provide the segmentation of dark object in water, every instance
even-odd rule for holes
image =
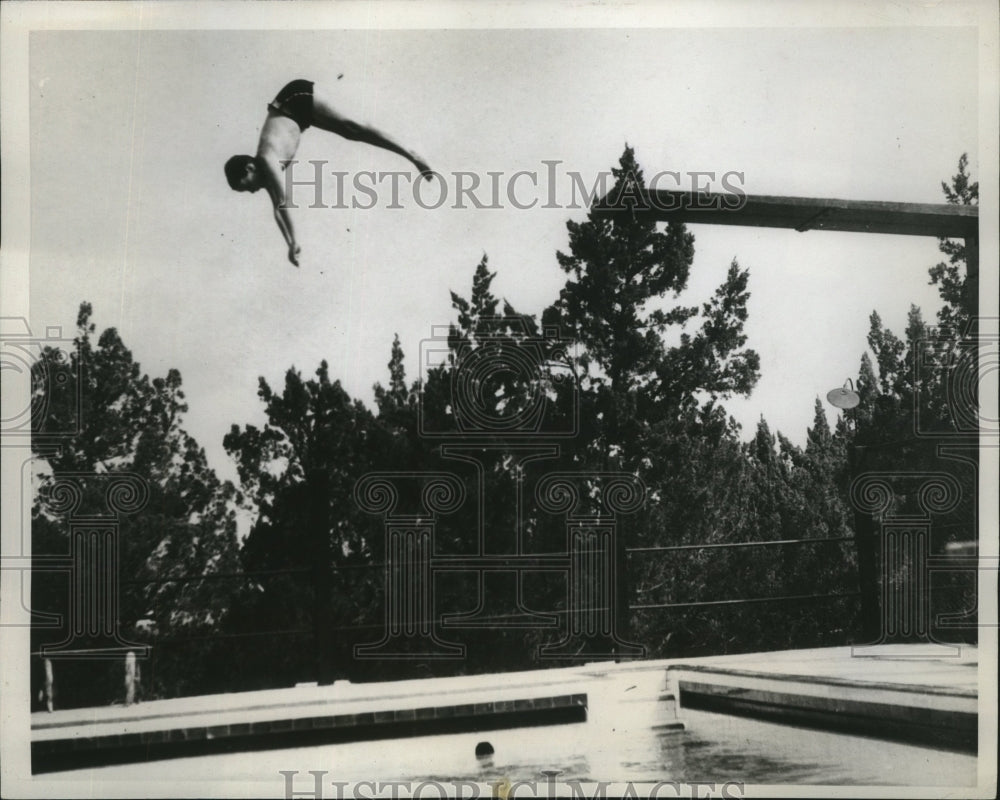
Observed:
[[[492,745],[487,741],[477,743],[475,750],[475,755],[478,757],[493,755],[495,751]]]

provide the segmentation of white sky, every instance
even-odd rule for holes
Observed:
[[[265,195],[235,195],[225,183],[221,165],[233,153],[254,151],[266,104],[288,79],[306,76],[333,97],[342,113],[376,125],[422,155],[439,172],[545,170],[542,161],[556,159],[590,181],[616,163],[627,140],[648,176],[661,170],[743,171],[746,193],[942,203],[940,187],[965,151],[978,178],[977,32],[963,26],[900,28],[688,28],[566,30],[72,31],[34,33],[30,41],[31,165],[30,317],[34,331],[58,324],[70,333],[80,301],[92,301],[98,330],[115,325],[147,374],[180,369],[190,409],[185,421],[223,477],[236,475],[220,444],[230,425],[265,421],[256,390],[259,374],[277,388],[291,364],[310,375],[323,357],[351,394],[370,404],[372,383],[383,381],[394,331],[400,334],[411,379],[417,375],[419,341],[452,319],[448,290],[468,295],[473,269],[484,251],[499,274],[493,289],[523,312],[539,314],[565,283],[554,252],[568,247],[565,220],[585,218],[582,209],[421,209],[404,190],[401,209],[342,210],[301,208],[295,216],[303,252],[299,271],[289,264]],[[749,344],[761,354],[762,378],[752,397],[726,404],[751,436],[760,415],[800,444],[812,419],[814,399],[856,373],[873,308],[900,334],[910,302],[922,306],[930,321],[938,304],[926,270],[939,260],[935,239],[692,225],[697,251],[686,304],[706,300],[734,257],[751,270]],[[329,159],[329,170],[408,170],[397,156],[311,129],[303,135],[299,159]]]

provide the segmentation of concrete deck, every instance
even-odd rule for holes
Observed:
[[[915,647],[902,645],[874,650],[836,648],[613,664],[607,663],[525,672],[363,684],[348,683],[142,702],[137,705],[39,712],[32,715],[33,771],[68,768],[78,756],[88,763],[109,763],[284,746],[297,736],[333,742],[544,724],[559,724],[586,719],[588,705],[601,718],[632,720],[634,725],[658,731],[682,730],[683,707],[708,709],[911,741],[974,752],[977,716],[978,651],[970,646],[931,656]]]
[[[940,649],[936,655],[927,655],[921,646],[893,645],[874,648],[837,648],[706,658],[671,664],[667,669],[669,683],[679,695],[681,707],[744,715],[827,729],[920,743],[975,753],[978,739],[978,655],[975,648]]]
[[[265,748],[495,729],[509,727],[561,724],[586,720],[587,696],[580,681],[519,681],[499,687],[493,679],[493,685],[459,679],[442,679],[375,684],[338,683],[331,686],[305,686],[289,689],[182,698],[111,707],[40,712],[32,716],[32,771],[43,772],[100,764],[119,763]]]

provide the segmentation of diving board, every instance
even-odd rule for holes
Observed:
[[[612,217],[620,213],[633,213],[659,221],[793,229],[801,232],[813,230],[859,232],[972,239],[978,236],[978,207],[965,205],[870,201],[759,195],[745,195],[658,189],[633,189],[616,198],[609,194],[594,203],[593,210],[598,216]]]

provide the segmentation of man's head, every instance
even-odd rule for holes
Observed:
[[[262,186],[257,170],[256,160],[253,156],[245,155],[234,155],[227,161],[224,168],[227,180],[231,188],[236,191],[246,191],[255,192]]]

